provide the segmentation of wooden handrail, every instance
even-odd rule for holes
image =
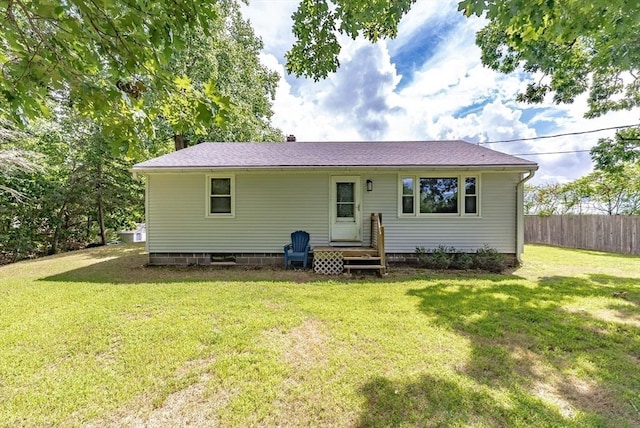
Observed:
[[[384,227],[382,224],[381,219],[382,215],[373,213],[371,215],[371,247],[377,250],[378,256],[380,259],[380,265],[384,267],[380,269],[380,273],[383,274],[386,269],[385,244],[385,240]]]

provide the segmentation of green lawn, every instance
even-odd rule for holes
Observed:
[[[181,426],[403,426],[640,426],[640,258],[528,245],[523,267],[504,275],[395,270],[387,277],[326,278],[299,271],[188,268],[184,269],[146,268],[142,247],[124,245],[81,251],[0,267],[0,426]]]

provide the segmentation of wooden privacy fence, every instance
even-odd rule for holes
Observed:
[[[555,215],[546,217],[534,216],[525,216],[525,243],[545,244],[564,247],[612,252],[628,254],[640,254],[640,216],[575,215]]]

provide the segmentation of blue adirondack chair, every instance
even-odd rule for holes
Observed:
[[[284,246],[284,259],[285,269],[288,269],[289,262],[296,261],[301,261],[303,264],[303,268],[307,268],[307,261],[310,248],[309,242],[310,238],[309,234],[305,231],[296,231],[291,234],[291,243]]]

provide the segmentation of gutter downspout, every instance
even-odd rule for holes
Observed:
[[[524,250],[524,212],[523,189],[525,183],[534,177],[536,171],[532,169],[528,171],[530,173],[519,181],[516,186],[516,256],[518,263],[522,263],[521,256]]]

